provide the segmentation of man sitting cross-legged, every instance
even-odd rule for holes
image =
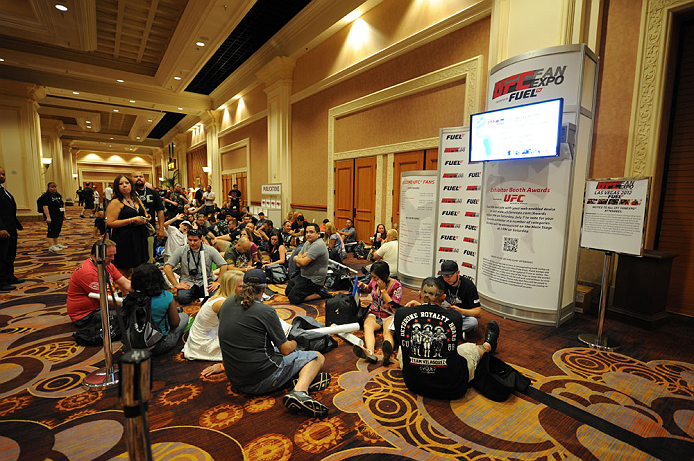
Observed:
[[[244,285],[240,293],[226,299],[219,310],[219,338],[225,371],[229,380],[236,390],[245,393],[256,395],[269,393],[281,388],[294,378],[293,389],[283,397],[283,404],[291,411],[301,411],[312,417],[324,416],[328,411],[327,407],[309,396],[308,392],[325,389],[330,384],[330,374],[320,372],[324,362],[323,355],[315,351],[298,351],[296,341],[287,339],[278,316],[274,308],[261,302],[266,286],[265,272],[260,269],[250,269],[244,276],[243,281]]]
[[[391,326],[394,330],[395,344],[400,346],[398,357],[406,386],[414,393],[427,397],[445,399],[457,399],[464,394],[470,381],[474,378],[477,365],[484,354],[492,352],[496,349],[499,333],[499,326],[494,320],[488,321],[484,343],[480,345],[469,343],[457,344],[461,336],[463,322],[461,314],[455,310],[440,306],[445,298],[443,281],[428,276],[422,283],[420,294],[421,304],[413,307],[402,307],[397,310]]]
[[[306,228],[305,235],[306,241],[298,254],[293,256],[293,261],[300,269],[300,274],[295,275],[289,280],[285,292],[291,304],[298,304],[322,298],[332,297],[323,286],[327,276],[329,254],[324,241],[320,237],[318,224],[310,223]]]

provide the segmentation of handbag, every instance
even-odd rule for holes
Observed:
[[[321,328],[325,326],[313,318],[305,316],[299,316],[293,319],[291,328],[287,336],[289,340],[295,340],[297,343],[297,349],[302,350],[312,350],[324,353],[336,348],[338,345],[337,341],[329,334],[311,331],[316,328]]]
[[[151,237],[156,235],[156,230],[153,225],[149,222],[148,221],[145,225],[146,230],[147,228],[147,233],[148,237]]]
[[[488,353],[483,355],[479,362],[475,371],[475,377],[472,383],[473,387],[488,399],[499,402],[506,401],[513,391],[526,392],[530,384],[530,379],[523,375],[512,367],[495,356]]]
[[[363,323],[370,310],[368,306],[366,307],[357,304],[353,296],[347,293],[338,293],[326,301],[325,312],[326,323],[329,325],[335,324],[340,325],[358,322],[363,329]]]
[[[278,284],[282,284],[287,282],[288,278],[288,272],[285,266],[281,264],[273,264],[273,265],[266,266],[265,271],[269,283]]]

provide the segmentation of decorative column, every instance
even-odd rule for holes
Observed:
[[[78,202],[78,198],[74,196],[77,188],[77,184],[76,179],[72,175],[74,171],[72,164],[71,148],[70,145],[73,141],[68,139],[61,139],[60,152],[61,160],[63,169],[62,172],[62,177],[63,185],[60,191],[65,201],[69,197]]]
[[[187,133],[180,133],[174,136],[174,141],[175,145],[174,150],[174,156],[177,160],[178,173],[178,181],[184,188],[188,189],[187,170]],[[170,173],[167,168],[167,174],[172,174]]]
[[[51,164],[43,166],[44,171],[43,186],[46,187],[47,182],[52,181],[56,183],[59,192],[66,198],[67,193],[66,186],[63,181],[63,169],[62,146],[60,138],[65,127],[62,121],[53,119],[41,119],[40,123],[42,139],[42,158],[51,158]]]
[[[36,220],[40,219],[36,209],[36,198],[45,191],[45,185],[41,180],[42,171],[41,158],[41,132],[39,115],[37,111],[39,106],[37,102],[46,96],[44,87],[32,84],[7,80],[0,80],[0,131],[2,135],[2,141],[0,145],[0,164],[6,171],[7,177],[5,185],[13,195],[17,204],[17,213],[21,220]]]
[[[220,207],[223,200],[223,191],[221,169],[221,158],[219,150],[219,142],[218,138],[222,112],[218,111],[208,110],[202,120],[204,127],[206,139],[207,167],[211,170],[207,173],[208,177],[208,184],[212,185],[212,191],[217,195],[217,202]]]
[[[268,182],[282,184],[282,203],[281,216],[286,216],[290,208],[290,203],[292,195],[291,184],[291,106],[290,101],[292,82],[292,76],[296,61],[292,58],[283,56],[274,58],[256,74],[266,85],[268,121]]]

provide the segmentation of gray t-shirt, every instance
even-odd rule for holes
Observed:
[[[200,256],[200,251],[192,251],[187,243],[185,245],[176,249],[166,263],[174,268],[180,263],[181,267],[181,276],[180,281],[190,284],[203,285],[202,264]],[[200,249],[204,251],[208,283],[215,280],[215,277],[212,270],[213,261],[217,267],[225,266],[227,263],[217,250],[203,243]],[[198,270],[196,275],[189,274],[191,270]]]
[[[236,247],[236,244],[232,243],[224,254],[224,258],[228,263],[233,265],[238,268],[243,268],[247,266],[251,261],[252,257],[252,253],[250,248],[244,253],[239,252]]]
[[[327,275],[329,255],[327,248],[323,240],[319,238],[312,243],[306,241],[300,253],[307,253],[307,256],[313,260],[310,264],[301,268],[301,275],[310,280],[317,285],[323,286]]]
[[[248,309],[244,309],[242,305],[236,301],[235,296],[229,296],[219,310],[219,328],[218,332],[223,361],[227,377],[232,384],[238,386],[246,386],[260,382],[282,366],[283,355],[274,348],[279,348],[287,339],[275,309],[256,300]]]
[[[345,238],[344,243],[351,243],[356,242],[356,229],[353,227],[346,227],[340,230],[342,232],[350,234]]]

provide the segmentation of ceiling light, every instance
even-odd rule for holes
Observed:
[[[75,95],[79,95],[80,93],[76,91],[73,91],[74,96]]]
[[[90,120],[86,120],[85,124],[86,123],[87,124],[91,124],[91,121]]]
[[[113,140],[115,138],[111,137],[110,136],[110,140]]]
[[[113,112],[119,112],[119,110],[117,109],[113,109]]]
[[[179,76],[174,76],[174,80],[180,80],[183,79]]]
[[[204,47],[205,45],[205,43],[201,41],[197,41],[196,44],[196,45],[200,47]]]
[[[65,5],[57,4],[56,3],[55,8],[63,12],[68,10],[68,9]]]
[[[182,107],[178,107],[178,110],[183,110],[183,108]]]
[[[133,100],[128,101],[131,103],[135,103],[137,101]]]
[[[91,126],[87,126],[87,129],[91,129],[92,127]]]
[[[154,121],[152,119],[148,119],[148,123],[149,121],[150,123]]]
[[[4,62],[5,60],[2,58],[0,58],[0,62]]]
[[[142,138],[139,136],[137,136],[136,139],[138,139],[138,140]]]
[[[124,83],[124,80],[122,79],[117,79],[116,81],[120,83]]]

